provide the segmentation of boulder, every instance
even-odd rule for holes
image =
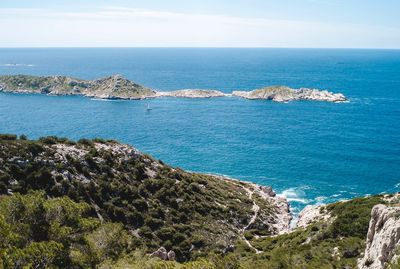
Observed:
[[[150,254],[150,257],[156,257],[162,260],[166,260],[168,259],[168,255],[167,251],[164,247],[160,247],[158,250]]]
[[[175,261],[176,257],[176,255],[174,251],[172,250],[170,250],[167,254],[167,256],[168,260],[173,261]]]

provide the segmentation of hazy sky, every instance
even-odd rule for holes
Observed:
[[[107,1],[103,0],[66,0],[62,1],[52,0],[0,0],[0,47],[113,47],[254,47],[295,47],[400,48],[400,0],[229,0],[148,0],[144,1],[126,0]]]

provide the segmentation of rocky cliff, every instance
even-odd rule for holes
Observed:
[[[362,242],[363,249],[358,248],[359,256],[356,266],[360,269],[373,269],[398,268],[399,264],[400,230],[400,207],[398,204],[399,194],[387,195],[381,196],[381,200],[375,201],[382,203],[375,204],[370,211],[369,224],[365,241]],[[324,223],[330,225],[334,225],[338,215],[332,212],[332,205],[326,205],[314,206],[308,205],[300,212],[297,224],[296,229],[304,229],[319,223]],[[357,226],[358,221],[354,218],[355,213],[352,219],[349,219],[346,225],[349,227],[352,225]],[[332,250],[335,255],[340,255],[340,243]],[[335,204],[343,205],[350,202],[339,202]],[[360,209],[354,206],[353,211]],[[310,237],[306,240],[311,241],[313,237]],[[363,198],[367,200],[370,198]],[[344,227],[339,228],[343,229]]]
[[[279,102],[287,102],[297,100],[326,101],[329,102],[342,102],[347,100],[343,94],[314,89],[302,88],[297,90],[284,86],[273,86],[251,91],[233,91],[230,95],[217,90],[189,89],[166,92],[152,90],[124,78],[120,75],[114,75],[106,78],[93,80],[85,80],[62,76],[55,76],[41,77],[22,75],[15,75],[13,76],[0,76],[0,91],[6,92],[23,93],[38,93],[54,95],[81,95],[95,98],[108,99],[140,99],[162,97],[195,98],[202,98],[223,97],[232,96],[249,99],[264,99]]]
[[[369,228],[367,236],[366,248],[363,256],[359,261],[357,266],[361,269],[380,269],[387,268],[390,263],[396,263],[399,257],[397,252],[400,245],[400,206],[389,206],[380,204],[373,207],[371,214],[371,219],[369,224]]]

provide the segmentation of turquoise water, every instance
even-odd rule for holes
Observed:
[[[289,198],[295,211],[307,204],[323,203],[367,194],[400,191],[400,51],[390,50],[239,49],[0,49],[0,74],[65,75],[91,79],[117,73],[152,88],[166,90],[185,88],[212,88],[228,92],[239,89],[248,90],[267,85],[283,84],[293,87],[317,87],[343,93],[350,98],[350,103],[296,102],[283,104],[266,101],[252,101],[233,98],[206,99],[200,100],[163,98],[149,101],[154,110],[146,111],[148,101],[102,101],[81,97],[61,97],[33,95],[0,94],[0,133],[26,134],[31,138],[47,135],[65,136],[70,138],[93,137],[113,138],[132,145],[170,164],[194,171],[216,173],[271,186],[280,194]]]

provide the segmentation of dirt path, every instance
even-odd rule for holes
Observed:
[[[252,249],[257,253],[255,254],[263,253],[252,245],[251,244],[245,237],[244,234],[249,227],[254,223],[258,216],[258,211],[259,213],[260,208],[252,198],[254,191],[251,190],[243,186],[240,186],[247,192],[249,199],[251,199],[253,201],[253,205],[252,209],[254,213],[247,225],[242,229],[241,234],[242,237],[246,244]]]
[[[222,180],[229,181],[229,183],[232,183],[239,187],[240,187],[245,190],[248,195],[248,198],[253,201],[253,204],[252,209],[254,213],[247,225],[243,228],[244,229],[239,230],[241,236],[245,243],[258,254],[264,252],[256,248],[245,238],[244,234],[248,229],[256,220],[257,219],[260,208],[260,207],[253,198],[254,191],[242,185],[235,182],[234,183],[234,179],[228,179],[224,177],[220,176],[218,177],[222,179]]]

